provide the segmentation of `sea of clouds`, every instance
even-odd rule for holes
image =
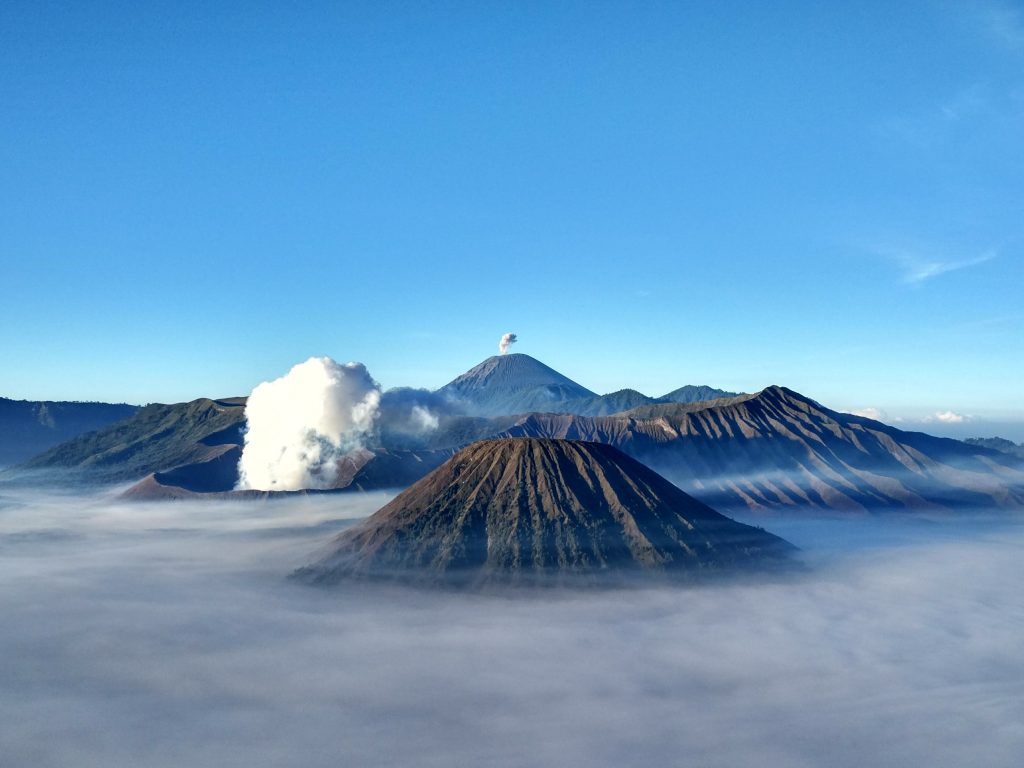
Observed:
[[[776,579],[697,588],[492,594],[486,595],[361,586],[323,591],[284,578],[344,526],[378,508],[389,495],[321,495],[260,502],[127,504],[101,493],[56,492],[0,487],[0,763],[6,768],[64,766],[479,766],[1018,766],[1024,749],[1024,527],[1003,517],[963,520],[783,518],[759,522],[804,548],[807,572]]]

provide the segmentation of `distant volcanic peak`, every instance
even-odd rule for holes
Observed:
[[[436,393],[467,415],[482,416],[494,416],[523,413],[534,411],[545,412],[562,410],[573,403],[588,403],[598,398],[594,393],[528,355],[522,354],[509,354],[488,358],[440,389]]]
[[[329,582],[351,577],[409,577],[421,580],[512,581],[624,571],[680,572],[690,574],[732,570],[782,559],[791,546],[766,532],[732,521],[684,493],[662,477],[608,445],[566,440],[518,438],[480,441],[464,449],[361,524],[336,538],[326,558],[299,573],[312,581]]]
[[[510,353],[490,357],[457,378],[441,389],[441,391],[452,389],[458,390],[490,388],[498,388],[506,391],[515,392],[529,390],[544,386],[554,386],[567,388],[580,396],[596,396],[594,393],[532,357],[521,353]]]

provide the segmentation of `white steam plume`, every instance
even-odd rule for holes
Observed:
[[[246,407],[247,432],[239,465],[238,488],[280,491],[330,487],[337,475],[337,458],[361,445],[362,438],[371,430],[378,415],[381,391],[363,364],[354,362],[341,365],[329,357],[312,358],[295,366],[284,377],[258,385],[248,399]]]
[[[516,343],[518,339],[516,333],[505,333],[501,338],[499,345],[499,351],[501,355],[505,355],[507,352],[510,345]]]
[[[439,417],[431,412],[427,407],[415,404],[411,410],[411,422],[418,431],[423,432],[429,432],[437,429],[439,425]]]

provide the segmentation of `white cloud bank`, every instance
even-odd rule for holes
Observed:
[[[1024,532],[1003,526],[901,525],[893,521],[819,522],[814,536],[792,523],[778,531],[804,546],[814,570],[790,580],[699,588],[489,596],[394,589],[322,590],[285,582],[282,577],[340,526],[333,519],[367,514],[386,497],[299,497],[263,503],[110,505],[78,496],[55,500],[28,496],[0,501],[0,748],[4,766],[42,768],[128,765],[150,768],[190,765],[232,768],[375,766],[726,766],[935,767],[975,765],[1016,767],[1024,746],[1019,704],[1024,698],[1024,573],[1019,566]],[[858,542],[859,549],[835,551],[836,542]]]

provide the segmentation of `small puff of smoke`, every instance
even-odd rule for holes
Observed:
[[[381,395],[380,389],[363,364],[354,362],[342,365],[328,357],[314,357],[295,366],[284,377],[258,385],[249,397],[246,407],[247,432],[239,465],[239,488],[278,491],[330,487],[336,477],[338,458],[361,445],[366,434],[372,430],[378,414]]]
[[[516,333],[505,333],[501,338],[499,344],[499,352],[502,356],[506,354],[510,345],[518,341]]]
[[[431,431],[437,429],[439,425],[439,417],[423,406],[417,405],[412,407],[411,416],[413,424],[421,431]]]

